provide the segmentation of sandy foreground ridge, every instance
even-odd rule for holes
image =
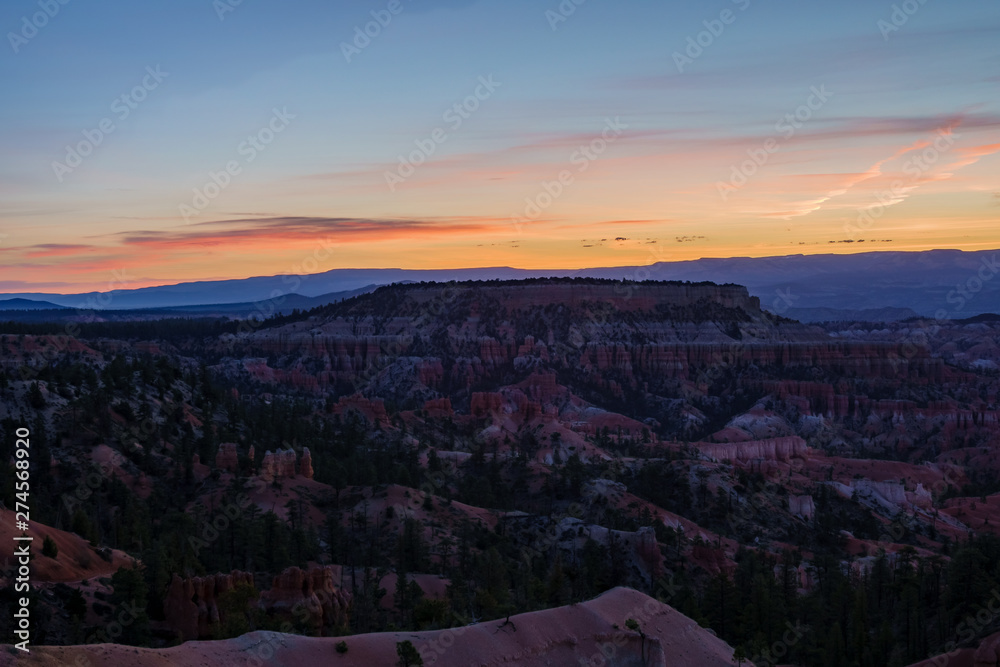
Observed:
[[[173,648],[157,650],[110,644],[60,647],[33,647],[30,654],[19,653],[7,644],[0,651],[0,664],[43,666],[118,667],[158,667],[166,665],[304,667],[310,665],[333,665],[343,667],[393,666],[397,664],[396,643],[409,639],[420,652],[426,667],[516,665],[520,666],[605,665],[661,667],[732,666],[733,648],[675,609],[635,590],[619,587],[585,603],[510,616],[509,623],[502,619],[441,631],[377,633],[336,638],[314,638],[271,632],[255,632],[224,641],[192,641]],[[625,628],[625,620],[635,619],[647,638]],[[338,653],[334,648],[342,639],[348,645],[347,653]]]

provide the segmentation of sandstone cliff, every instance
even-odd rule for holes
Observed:
[[[695,443],[696,447],[704,454],[714,460],[730,460],[734,462],[746,462],[759,460],[768,461],[788,461],[793,458],[804,458],[808,455],[809,449],[805,440],[797,436],[789,436],[763,440],[732,443]]]

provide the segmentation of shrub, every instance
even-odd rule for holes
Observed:
[[[396,643],[399,660],[398,664],[402,667],[422,667],[424,663],[419,653],[410,640]]]
[[[47,557],[54,559],[58,556],[58,548],[51,536],[46,536],[42,548],[42,554]]]

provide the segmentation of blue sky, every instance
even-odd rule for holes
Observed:
[[[1000,61],[995,45],[1000,16],[997,2],[913,0],[910,15],[883,2],[615,2],[588,0],[555,24],[560,2],[400,0],[400,11],[348,62],[341,46],[390,2],[270,2],[246,0],[219,16],[222,0],[88,3],[70,0],[29,39],[12,46],[10,35],[41,10],[38,2],[6,2],[0,9],[5,38],[0,72],[7,94],[0,110],[0,289],[98,287],[114,266],[130,268],[138,284],[276,273],[322,236],[336,239],[343,249],[327,266],[397,266],[417,268],[481,265],[566,268],[656,261],[648,246],[672,244],[670,258],[858,250],[844,241],[866,238],[868,250],[999,246],[996,236]],[[832,94],[735,190],[733,171],[776,134],[775,123],[808,102],[814,86]],[[386,176],[439,126],[447,137],[397,188],[388,187]],[[628,126],[583,172],[570,165],[575,149],[599,136],[608,118]],[[107,117],[115,129],[60,181],[54,166]],[[250,164],[238,147],[270,122],[276,108],[294,117]],[[195,216],[181,213],[217,172],[235,159],[241,172]],[[122,120],[111,105],[157,67],[168,75]],[[448,129],[442,115],[476,91],[482,76],[499,84],[457,128]],[[944,127],[955,137],[918,176],[906,181],[905,168]],[[905,186],[877,222],[857,229],[857,222],[895,179]],[[570,168],[573,182],[545,207],[544,187]],[[707,45],[679,71],[674,53],[684,53],[690,37]]]

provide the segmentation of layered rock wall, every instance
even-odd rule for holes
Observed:
[[[269,612],[281,616],[301,617],[306,614],[307,622],[315,634],[324,635],[337,628],[346,627],[348,623],[351,600],[350,593],[339,588],[336,583],[339,578],[340,568],[336,566],[317,566],[305,571],[297,567],[290,567],[274,577],[271,588],[261,594],[260,605]]]
[[[324,566],[303,570],[292,566],[273,578],[271,589],[265,591],[252,603],[268,614],[306,622],[316,635],[327,634],[331,629],[347,627],[351,598],[349,593],[340,589],[335,582],[339,579],[339,566]],[[175,573],[170,583],[164,601],[164,613],[166,625],[177,633],[181,641],[211,638],[225,618],[218,605],[219,598],[226,592],[242,584],[254,585],[254,578],[250,573],[233,570],[230,574],[219,574],[202,577],[182,578]]]
[[[226,470],[230,472],[236,472],[238,469],[238,460],[237,445],[234,443],[221,443],[215,458],[215,468],[222,470]]]
[[[254,585],[253,577],[250,573],[233,570],[230,574],[220,574],[182,579],[179,575],[174,574],[164,599],[164,614],[167,625],[176,631],[182,641],[211,637],[214,629],[225,619],[220,614],[217,602],[222,594],[242,584]]]
[[[746,462],[758,460],[769,461],[788,461],[793,458],[807,458],[809,449],[805,440],[797,436],[788,436],[761,440],[730,443],[695,443],[696,447],[704,454],[710,458],[718,461],[729,460],[736,462]]]
[[[268,482],[276,480],[292,478],[298,474],[311,479],[313,471],[310,454],[308,448],[303,448],[302,463],[297,463],[297,457],[294,449],[278,450],[276,452],[266,451],[259,472],[259,477]]]

